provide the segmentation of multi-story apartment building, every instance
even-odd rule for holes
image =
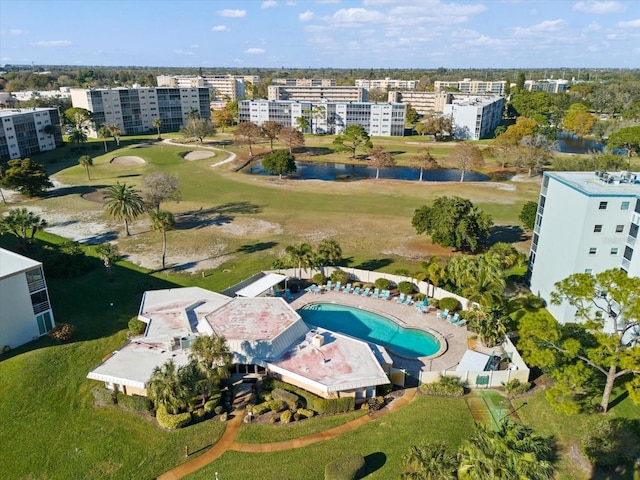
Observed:
[[[28,101],[34,98],[70,98],[70,87],[61,87],[57,90],[39,91],[33,90],[12,92],[12,94],[19,102]]]
[[[566,91],[568,88],[568,80],[560,79],[547,79],[543,80],[526,80],[524,84],[525,89],[529,91],[544,91],[548,93],[558,93]]]
[[[373,89],[386,90],[392,89],[401,90],[415,90],[419,84],[419,80],[406,80],[392,79],[388,78],[382,79],[355,79],[355,86],[363,88],[369,91]]]
[[[275,78],[271,81],[273,85],[288,86],[336,86],[336,79],[309,79],[301,78],[303,79],[295,78]]]
[[[0,248],[0,347],[3,351],[6,347],[15,348],[46,334],[55,326],[54,319],[43,270],[41,263],[10,251]]]
[[[388,102],[393,103],[400,103],[409,104],[421,115],[427,115],[437,113],[443,113],[445,105],[451,103],[454,95],[448,92],[416,91],[389,91],[388,96]]]
[[[152,123],[155,118],[160,118],[162,122],[162,129],[168,131],[175,131],[187,122],[190,109],[195,108],[199,113],[201,118],[210,118],[209,91],[208,87],[189,87],[185,88],[171,87],[140,87],[136,88],[90,89],[71,89],[71,97],[73,106],[87,109],[93,113],[94,128],[88,135],[96,137],[96,129],[103,125],[114,124],[119,126],[123,133],[127,135],[143,133],[155,130]]]
[[[58,108],[29,108],[27,109],[18,109],[0,110],[0,164],[12,159],[25,158],[41,152],[52,150],[63,145],[63,141],[60,129],[60,120]],[[45,133],[45,128],[50,125],[56,127],[51,133]]]
[[[559,305],[551,305],[551,293],[555,290],[554,284],[576,273],[597,273],[614,268],[624,269],[630,276],[640,276],[640,253],[634,251],[640,247],[638,240],[640,224],[640,174],[627,172],[611,173],[595,172],[544,172],[531,246],[527,279],[532,292],[545,300],[550,313],[561,323],[574,321],[575,309],[566,303]]]
[[[449,89],[457,89],[460,93],[473,94],[481,94],[504,95],[506,85],[506,81],[487,81],[473,80],[466,78],[461,81],[434,81],[434,90],[438,92]]]
[[[406,116],[406,105],[399,103],[336,102],[323,102],[319,103],[307,102],[279,101],[256,100],[252,101],[247,100],[239,102],[239,118],[241,122],[250,121],[259,125],[268,120],[275,121],[284,126],[297,126],[297,118],[301,117],[307,120],[309,127],[308,132],[338,134],[351,125],[362,125],[370,136],[403,136]]]
[[[493,135],[495,129],[500,123],[502,115],[504,100],[502,97],[469,97],[462,99],[454,99],[451,104],[445,104],[443,113],[452,117],[455,138],[460,139],[472,139],[477,140],[490,137]]]
[[[200,76],[180,75],[158,75],[156,84],[160,87],[171,87],[184,88],[205,87],[209,88],[211,97],[218,100],[233,101],[247,97],[246,86],[247,82],[256,85],[259,80],[258,76],[211,75]]]
[[[285,100],[307,102],[368,102],[368,91],[361,87],[347,86],[298,86],[270,85],[268,88],[268,100],[273,101]]]

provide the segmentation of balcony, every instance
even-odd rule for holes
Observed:
[[[28,283],[29,293],[33,293],[37,291],[45,289],[46,285],[44,279],[39,279]]]
[[[34,314],[36,315],[51,309],[50,305],[48,301],[43,302],[39,303],[33,305]]]

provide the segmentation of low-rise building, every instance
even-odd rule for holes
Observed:
[[[311,86],[297,85],[293,86],[283,85],[270,85],[268,88],[268,100],[275,101],[288,100],[293,101],[316,102],[368,102],[368,92],[364,88],[351,86]]]
[[[452,116],[452,118],[455,139],[470,139],[477,140],[491,137],[495,129],[501,122],[504,100],[502,97],[470,97],[461,99],[454,99],[451,104],[445,105],[443,114]]]
[[[247,82],[256,85],[259,80],[258,76],[215,75],[192,76],[191,75],[158,75],[156,84],[160,87],[191,88],[204,87],[208,88],[212,99],[229,101],[233,101],[247,97]]]
[[[481,94],[504,95],[506,86],[506,80],[496,81],[489,81],[473,80],[466,78],[460,81],[434,81],[434,90],[438,92],[450,89],[453,89],[461,93],[472,94]]]
[[[449,92],[421,91],[389,91],[388,96],[388,102],[393,103],[398,103],[409,104],[421,115],[427,115],[437,113],[443,113],[445,105],[451,103],[453,99],[453,94]]]
[[[42,264],[25,256],[0,248],[0,347],[2,351],[20,346],[47,334],[55,325],[53,313],[50,302]]]
[[[62,135],[60,129],[60,116],[57,108],[28,108],[24,109],[8,109],[0,110],[0,164],[13,159],[25,158],[35,154],[54,149],[63,145]],[[48,126],[55,127],[48,133]]]
[[[526,80],[524,84],[525,89],[529,91],[543,91],[549,93],[560,93],[568,90],[568,80],[560,79],[546,79],[544,80]]]
[[[373,89],[384,90],[388,90],[392,89],[399,90],[415,90],[419,85],[420,80],[409,80],[391,79],[388,77],[384,79],[355,79],[355,86],[364,88],[369,91]]]
[[[288,86],[336,86],[336,80],[334,79],[314,78],[310,79],[302,78],[275,78],[271,81],[273,85]]]

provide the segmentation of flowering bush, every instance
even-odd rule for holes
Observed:
[[[68,341],[72,338],[75,328],[73,325],[61,323],[59,323],[48,333],[52,338],[60,342]]]

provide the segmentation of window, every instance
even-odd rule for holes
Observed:
[[[628,210],[631,202],[625,201],[621,203],[621,210]]]
[[[598,233],[602,231],[602,225],[596,225],[595,224],[593,232]]]
[[[592,274],[592,269],[585,269],[585,273],[588,274]]]
[[[608,202],[604,201],[603,201],[599,203],[599,209],[602,210],[606,210],[607,208]]]
[[[45,313],[36,317],[37,322],[40,335],[44,335],[52,329],[52,325],[51,316],[50,312],[45,312]]]
[[[622,233],[624,230],[624,225],[617,225],[615,231],[617,233]]]
[[[618,253],[618,247],[612,247],[610,251],[610,254],[613,255],[617,255]]]
[[[589,249],[589,255],[596,255],[597,253],[597,248],[593,247]]]

